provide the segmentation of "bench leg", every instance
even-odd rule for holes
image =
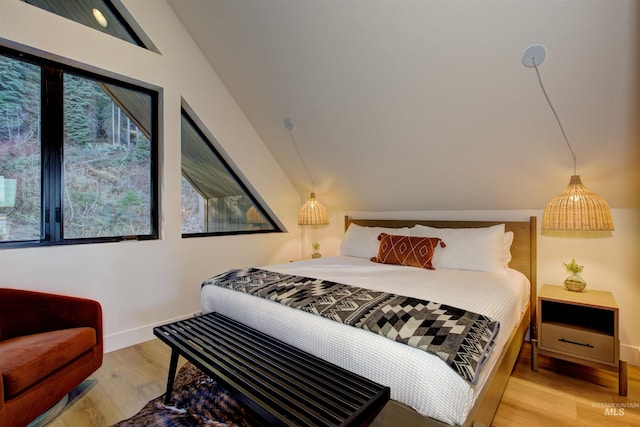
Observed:
[[[172,349],[167,382],[167,386],[165,394],[165,398],[164,400],[165,404],[169,404],[171,400],[171,396],[173,388],[177,367],[178,357],[179,359],[179,354],[176,349]]]

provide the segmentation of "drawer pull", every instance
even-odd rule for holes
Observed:
[[[584,347],[593,348],[594,348],[594,346],[590,344],[586,343],[581,343],[569,340],[567,340],[563,338],[559,338],[558,341],[562,342],[576,345]]]

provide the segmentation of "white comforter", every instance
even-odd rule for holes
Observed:
[[[472,386],[437,357],[418,349],[390,340],[379,335],[298,310],[269,300],[215,286],[203,286],[201,296],[202,309],[204,313],[216,311],[353,372],[390,387],[391,398],[410,406],[420,413],[451,424],[462,424],[475,402],[476,390],[480,390],[525,307],[529,298],[529,282],[523,274],[511,269],[493,273],[452,270],[427,270],[411,267],[377,264],[361,258],[339,256],[261,267],[269,270],[317,278],[415,297],[457,307],[488,316],[501,322],[493,353],[481,371],[477,386]]]

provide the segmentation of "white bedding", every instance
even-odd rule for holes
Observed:
[[[472,386],[436,356],[367,331],[359,329],[258,297],[214,286],[203,286],[201,296],[202,309],[204,313],[216,311],[353,372],[390,387],[391,398],[407,405],[424,415],[452,424],[463,424],[476,399],[476,390],[480,390],[529,300],[529,283],[525,276],[515,270],[507,269],[497,272],[478,272],[442,269],[432,270],[374,263],[361,258],[338,256],[262,267],[269,270],[317,278],[415,297],[445,304],[486,315],[500,321],[500,331],[496,339],[496,347],[481,372],[477,385]]]

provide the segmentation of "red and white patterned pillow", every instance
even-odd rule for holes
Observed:
[[[439,238],[403,236],[399,235],[390,235],[382,232],[377,238],[380,242],[377,257],[372,257],[370,260],[378,263],[410,266],[434,270],[432,262],[436,247],[439,243],[442,248],[447,245]]]

